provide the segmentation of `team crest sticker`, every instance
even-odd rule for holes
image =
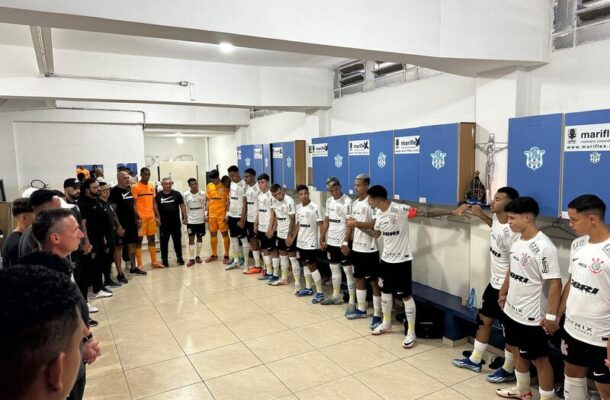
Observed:
[[[590,155],[589,159],[591,163],[596,164],[600,162],[601,160],[601,153],[597,152],[591,152]]]
[[[343,157],[343,156],[339,154],[336,154],[334,158],[334,164],[336,168],[341,168],[343,164],[342,165]]]
[[[597,258],[593,258],[592,263],[589,267],[590,271],[594,274],[597,274],[601,272],[602,271],[603,263],[604,263],[601,259]]]
[[[384,152],[380,152],[377,159],[377,164],[379,168],[383,168],[386,166],[386,162],[387,156]]]
[[[269,161],[268,157],[265,157],[264,161],[265,167],[266,168],[270,167],[269,166]]]
[[[292,160],[291,157],[287,157],[286,160],[286,166],[289,168],[291,168],[292,164]]]
[[[439,150],[437,150],[430,154],[430,155],[432,159],[432,165],[435,169],[439,170],[445,166],[445,158],[447,154]]]
[[[252,166],[251,165],[251,159],[248,157],[246,157],[244,161],[245,162],[245,166],[248,167]]]
[[[546,150],[541,149],[533,145],[529,150],[524,152],[526,156],[526,166],[534,171],[535,171],[543,166],[543,157],[546,152]]]
[[[521,258],[520,261],[521,266],[526,267],[529,263],[530,257],[525,253],[523,253]]]

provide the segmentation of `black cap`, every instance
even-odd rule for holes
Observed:
[[[69,178],[64,181],[64,186],[63,184],[64,189],[70,187],[80,187],[80,182],[75,178]]]

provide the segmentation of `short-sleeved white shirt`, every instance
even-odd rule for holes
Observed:
[[[402,263],[413,259],[409,241],[409,211],[411,207],[405,204],[392,202],[387,210],[383,211],[377,209],[374,229],[382,232],[380,237],[383,242],[383,248],[381,260],[388,263]]]
[[[299,228],[297,240],[297,248],[305,250],[316,249],[319,247],[318,232],[318,223],[324,220],[320,209],[318,205],[312,202],[310,202],[306,207],[299,203],[296,208],[296,220],[299,225]]]
[[[205,223],[204,214],[205,209],[206,201],[205,193],[201,190],[195,193],[193,193],[189,190],[183,193],[183,195],[185,206],[186,204],[188,224],[201,224]]]
[[[325,217],[328,217],[329,224],[328,228],[326,241],[328,245],[338,247],[342,246],[345,236],[347,226],[346,225],[346,220],[351,214],[351,210],[352,200],[347,196],[344,193],[340,198],[336,199],[333,197],[327,198],[326,205]]]
[[[293,199],[289,196],[285,195],[283,200],[279,201],[274,198],[271,207],[275,213],[277,222],[277,237],[282,239],[286,239],[288,235],[290,227],[290,216],[295,214],[295,204]]]

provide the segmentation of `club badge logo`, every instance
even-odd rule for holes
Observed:
[[[287,157],[286,160],[286,166],[289,168],[291,168],[292,164],[292,160],[291,157]]]
[[[520,261],[521,266],[525,267],[529,264],[530,256],[525,253],[523,253],[521,258]]]
[[[601,272],[602,272],[603,264],[604,263],[601,259],[597,258],[592,259],[592,263],[589,267],[589,269],[593,274],[597,274]]]
[[[591,163],[596,164],[600,162],[602,154],[598,152],[591,152],[590,155],[589,159]]]
[[[377,164],[379,168],[383,168],[386,166],[386,162],[387,156],[384,152],[380,152],[377,159]]]
[[[251,159],[248,157],[246,157],[244,161],[245,162],[245,166],[248,167],[252,166],[251,165]]]
[[[526,166],[534,171],[535,171],[543,166],[543,157],[546,151],[535,146],[528,149],[530,150],[523,152],[526,156]]]
[[[438,170],[439,170],[445,166],[445,158],[447,154],[439,150],[437,150],[430,154],[430,155],[432,159],[432,166]]]
[[[343,160],[343,156],[339,154],[336,154],[334,158],[334,164],[336,168],[341,168],[343,164],[342,162]]]

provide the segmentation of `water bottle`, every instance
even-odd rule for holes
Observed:
[[[475,289],[473,288],[471,288],[467,301],[467,305],[466,303],[467,308],[471,309],[475,309],[476,307],[476,298]]]

